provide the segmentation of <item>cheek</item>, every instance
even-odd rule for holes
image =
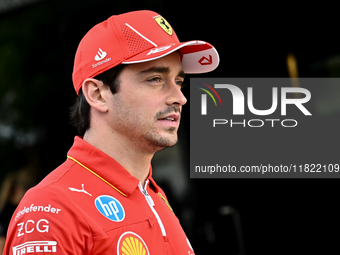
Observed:
[[[142,87],[138,85],[136,86],[131,86],[121,87],[121,91],[114,95],[113,96],[113,107],[116,115],[121,121],[125,121],[128,119],[134,122],[135,124],[143,122],[146,123],[154,122],[156,119],[156,113],[165,109],[164,102],[162,106],[163,97],[154,89],[150,89],[150,87]]]
[[[132,102],[129,100],[125,99],[119,95],[117,94],[114,99],[113,104],[113,108],[112,110],[114,118],[114,121],[117,121],[117,124],[120,124],[118,123],[127,119],[133,118],[133,115],[135,111],[133,110],[134,108]]]
[[[152,111],[152,107],[150,107],[150,103],[146,100],[141,100],[141,98],[135,99],[129,97],[125,97],[117,95],[113,102],[112,117],[112,121],[115,126],[122,128],[127,128],[129,125],[129,129],[134,128],[141,127],[144,123],[148,123],[153,120],[155,115]]]
[[[160,99],[156,97],[140,96],[129,100],[127,100],[126,107],[139,116],[141,116],[145,119],[152,120],[155,118],[156,113],[162,109],[159,100]]]

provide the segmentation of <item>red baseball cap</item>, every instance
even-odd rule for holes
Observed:
[[[219,56],[215,48],[207,42],[195,40],[181,43],[169,23],[160,15],[152,11],[136,11],[112,16],[105,21],[100,23],[95,26],[84,36],[79,45],[75,57],[73,75],[73,82],[75,89],[78,94],[84,80],[88,78],[92,78],[99,74],[120,64],[131,64],[144,62],[154,60],[165,56],[175,51],[179,50],[182,60],[182,65],[184,73],[203,73],[212,71],[219,65]]]

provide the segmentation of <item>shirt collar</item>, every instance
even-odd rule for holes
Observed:
[[[118,191],[121,194],[125,196],[130,196],[138,186],[139,180],[133,176],[122,166],[114,159],[92,145],[85,141],[80,137],[76,135],[73,145],[69,151],[67,155],[69,160],[73,160],[87,170],[98,177]],[[154,187],[155,192],[157,193],[159,189],[152,177],[152,167],[150,167],[148,178]]]

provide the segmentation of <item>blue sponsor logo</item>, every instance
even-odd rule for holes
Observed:
[[[107,218],[113,221],[118,222],[124,220],[125,216],[125,212],[123,207],[119,201],[115,198],[107,195],[101,195],[103,196],[98,196],[95,200],[95,205],[99,212]]]

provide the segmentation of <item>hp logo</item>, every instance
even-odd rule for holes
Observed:
[[[103,195],[98,197],[95,199],[95,205],[98,210],[102,215],[111,220],[117,222],[123,221],[125,217],[125,212],[123,207],[119,201],[115,198],[107,195]]]

